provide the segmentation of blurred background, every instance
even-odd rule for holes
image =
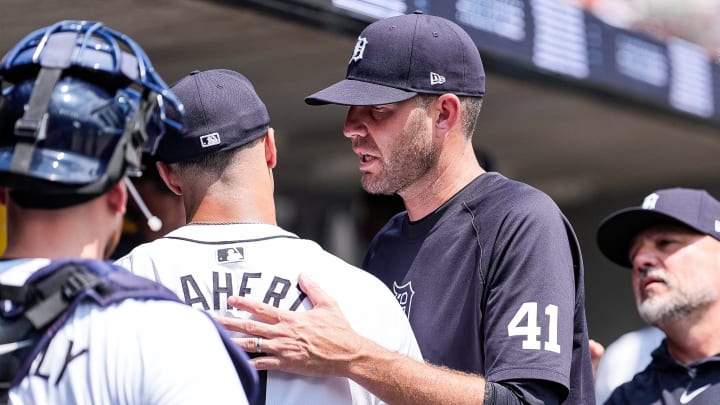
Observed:
[[[643,325],[636,313],[627,271],[602,258],[595,244],[595,229],[603,217],[618,208],[637,204],[654,189],[676,186],[702,187],[720,198],[720,0],[294,0],[237,1],[229,0],[2,0],[0,19],[0,52],[4,52],[31,31],[62,19],[98,20],[138,41],[169,84],[195,69],[230,68],[250,77],[268,107],[278,143],[279,161],[275,174],[279,224],[358,265],[371,237],[389,216],[403,209],[399,198],[370,196],[360,189],[358,163],[341,131],[346,109],[338,106],[308,107],[302,98],[342,78],[357,36],[368,22],[418,9],[456,21],[470,33],[481,52],[487,72],[487,95],[474,138],[478,155],[488,168],[539,188],[554,198],[576,229],[583,251],[586,270],[587,313],[591,336],[605,345],[624,332]],[[183,221],[182,208],[149,178],[138,186],[154,213],[166,219],[167,227],[157,234],[147,230],[142,218],[131,212],[127,219],[124,250],[136,243],[159,236]],[[0,226],[4,221],[4,211],[0,210]]]

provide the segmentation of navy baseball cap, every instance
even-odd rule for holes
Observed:
[[[157,156],[158,160],[167,163],[173,163],[192,160],[207,155],[240,147],[265,135],[269,127],[269,115],[265,105],[259,97],[250,81],[240,73],[231,70],[217,69],[218,70],[194,71],[171,86],[172,90],[185,107],[185,115],[182,121],[185,127],[183,131],[169,130],[163,138],[158,147]]]
[[[452,93],[459,95],[482,97],[485,93],[485,73],[477,46],[463,29],[453,22],[443,18],[416,12],[412,14],[387,18],[375,22],[366,27],[359,36],[350,59],[345,79],[305,98],[306,103],[312,105],[332,104],[349,105],[383,105],[407,100],[421,93],[441,94]]]
[[[641,206],[622,209],[606,217],[601,223],[597,232],[597,242],[600,250],[608,259],[621,266],[631,268],[629,253],[633,238],[640,232],[652,226],[666,223],[683,225],[692,229],[720,240],[720,202],[714,198],[706,190],[682,188],[671,188],[656,191],[645,197]]]

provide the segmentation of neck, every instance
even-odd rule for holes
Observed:
[[[231,187],[224,185],[209,188],[194,206],[186,202],[187,222],[196,224],[201,223],[259,223],[277,225],[275,214],[275,207],[272,192],[260,187],[254,187],[238,184]],[[228,190],[232,190],[232,195],[228,194]]]
[[[399,193],[403,200],[410,220],[415,221],[423,218],[436,210],[479,175],[486,172],[480,166],[471,147],[463,149],[463,153],[454,157],[441,155],[438,165],[424,176]]]
[[[692,314],[681,319],[659,326],[665,333],[667,337],[668,352],[672,358],[681,363],[686,365],[702,359],[707,358],[720,353],[720,330],[716,326],[720,321],[720,304],[717,309],[705,311],[701,314]]]
[[[50,211],[40,210],[24,210],[9,204],[7,222],[7,247],[3,256],[10,258],[26,258],[41,257],[54,259],[69,257],[95,259],[104,259],[108,252],[111,235],[103,232],[101,224],[94,220],[90,210],[83,212],[74,208]]]

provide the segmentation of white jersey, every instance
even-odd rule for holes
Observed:
[[[223,403],[232,397],[233,403],[247,404],[245,392],[215,325],[208,317],[177,302],[156,300],[144,301],[126,299],[115,304],[103,307],[90,303],[80,304],[50,342],[46,351],[34,359],[28,374],[9,394],[10,404],[180,404]],[[19,259],[0,262],[0,283],[11,285],[22,285],[33,272],[49,263],[48,259]]]
[[[376,278],[368,273],[347,263],[325,251],[315,242],[302,239],[276,226],[263,224],[226,224],[222,225],[186,225],[157,240],[139,246],[117,262],[135,273],[157,281],[174,291],[188,304],[221,316],[248,317],[247,313],[227,307],[227,298],[232,295],[251,297],[280,308],[300,311],[311,308],[311,303],[299,289],[297,280],[300,272],[306,273],[324,290],[335,299],[354,330],[389,350],[421,360],[421,354],[407,318],[391,291]],[[352,380],[337,377],[315,378],[270,371],[267,373],[266,404],[378,404],[382,402]]]

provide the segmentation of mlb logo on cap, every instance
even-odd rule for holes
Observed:
[[[221,143],[219,133],[215,132],[207,135],[202,136],[200,139],[202,147],[207,147],[217,145]]]
[[[185,130],[177,131],[170,128],[160,142],[157,154],[159,161],[167,163],[186,162],[213,154],[241,147],[265,135],[268,131],[270,119],[266,107],[247,78],[238,72],[221,69],[203,71],[194,71],[171,86],[172,90],[185,107],[185,114],[182,118]]]

